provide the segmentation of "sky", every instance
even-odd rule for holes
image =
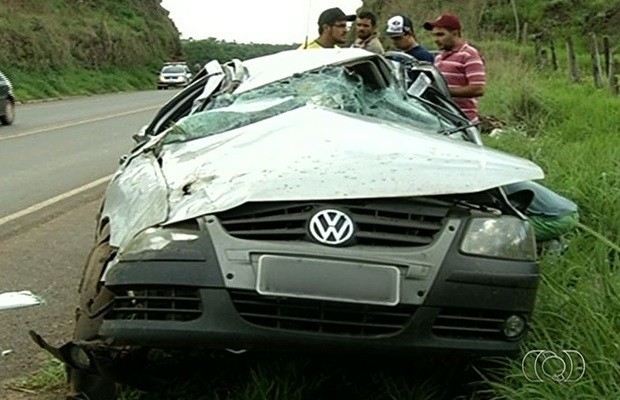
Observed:
[[[323,10],[333,7],[339,7],[347,14],[355,14],[356,10],[363,5],[361,0],[162,0],[160,5],[170,12],[169,16],[173,21],[181,34],[181,38],[199,40],[211,37],[228,41],[236,41],[240,43],[251,43],[291,44],[303,42],[308,33],[310,41],[318,36],[318,16]]]

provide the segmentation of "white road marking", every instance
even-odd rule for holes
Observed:
[[[152,110],[157,109],[161,107],[161,104],[156,106],[152,106],[120,113],[110,114],[86,120],[74,121],[54,126],[41,128],[17,134],[6,136],[1,136],[0,141],[17,138],[33,135],[46,132],[79,125],[95,122],[111,118],[129,115],[133,114]]]
[[[4,217],[0,218],[0,226],[17,219],[28,215],[54,204],[90,189],[91,189],[111,179],[114,174],[111,174],[74,189],[34,205],[27,208]]]

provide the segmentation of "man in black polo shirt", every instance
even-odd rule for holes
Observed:
[[[395,47],[401,51],[412,56],[420,61],[434,62],[434,55],[417,41],[413,27],[412,21],[406,16],[401,14],[397,14],[388,20],[386,32],[385,31],[386,36],[390,37]]]

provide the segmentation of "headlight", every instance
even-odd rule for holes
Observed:
[[[197,240],[199,237],[197,234],[173,228],[147,228],[136,236],[125,249],[122,253],[122,256],[126,257],[131,255],[135,255],[147,251],[160,251],[172,244],[180,242],[189,242]]]
[[[529,222],[510,216],[504,216],[500,218],[472,218],[469,223],[460,250],[465,253],[505,259],[532,261],[536,260],[536,246],[534,232]]]

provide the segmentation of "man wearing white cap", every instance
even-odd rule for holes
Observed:
[[[407,17],[401,14],[397,14],[388,20],[387,27],[385,34],[392,39],[392,41],[395,47],[421,61],[434,62],[434,55],[418,42],[414,33],[412,21]]]

